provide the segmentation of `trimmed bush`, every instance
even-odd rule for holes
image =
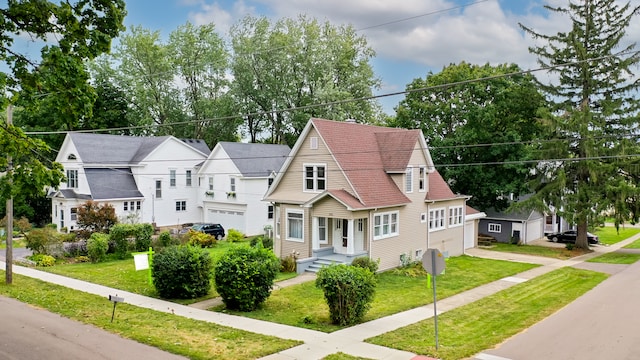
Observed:
[[[263,247],[267,249],[273,249],[273,239],[271,238],[260,235],[260,236],[251,237],[250,244],[253,247],[257,246],[257,242],[261,242]]]
[[[48,255],[40,253],[31,256],[31,260],[37,265],[35,266],[47,267],[55,265],[55,258],[49,255]]]
[[[245,235],[241,232],[235,229],[229,229],[226,236],[226,240],[229,242],[237,242],[242,241],[245,237]]]
[[[198,247],[190,246],[170,246],[160,251],[154,256],[152,266],[152,275],[154,285],[158,293],[162,298],[173,299],[191,299],[206,295],[212,287],[210,281],[212,266],[212,262],[208,252]]]
[[[125,259],[131,247],[137,251],[147,251],[151,243],[152,234],[154,230],[152,224],[121,224],[112,225],[110,232],[110,236],[114,251],[119,258],[121,259]],[[129,239],[134,238],[134,243],[132,247]]]
[[[186,235],[188,244],[193,246],[206,247],[213,247],[218,242],[213,235],[207,234],[202,232],[196,231],[190,229]]]
[[[214,270],[214,276],[216,289],[228,309],[244,311],[252,311],[265,301],[269,296],[280,265],[278,258],[271,251],[260,246],[255,247],[241,246],[228,250],[218,261]]]
[[[109,235],[100,233],[93,233],[87,241],[86,247],[88,256],[92,263],[96,263],[102,261],[105,257],[107,253],[109,246]]]
[[[169,232],[165,230],[160,233],[158,237],[158,244],[162,247],[167,247],[175,244],[175,240],[174,239]]]
[[[351,264],[353,266],[368,269],[373,273],[375,274],[377,272],[378,268],[379,262],[371,259],[368,257],[365,256],[361,257],[354,258]]]
[[[349,265],[339,264],[322,268],[317,274],[315,286],[323,290],[325,299],[330,311],[330,316],[332,323],[342,326],[352,325],[361,321],[364,316],[369,309],[375,293],[376,279],[373,273],[367,269]]]
[[[28,235],[25,235],[26,247],[37,254],[44,254],[51,255],[58,252],[58,248],[62,248],[62,239],[56,231],[56,230],[49,227],[47,227],[40,229],[34,229],[30,231]]]
[[[290,272],[295,272],[296,270],[296,258],[291,254],[281,259],[280,268],[281,272],[289,273]]]
[[[142,224],[134,224],[133,227],[135,235],[135,241],[134,245],[136,251],[140,252],[144,251],[148,251],[151,244],[152,236],[154,232],[154,229],[152,225],[148,223]]]

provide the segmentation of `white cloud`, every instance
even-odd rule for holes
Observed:
[[[221,36],[226,36],[228,33],[230,28],[240,19],[249,14],[255,14],[255,7],[249,6],[243,1],[233,1],[233,5],[228,9],[223,8],[218,1],[210,4],[202,0],[186,0],[200,5],[201,9],[200,11],[189,13],[189,20],[193,22],[196,25],[214,23],[217,30]]]

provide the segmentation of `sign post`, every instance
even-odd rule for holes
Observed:
[[[437,351],[439,346],[438,337],[438,329],[436,295],[436,275],[442,274],[445,269],[445,261],[443,256],[441,252],[437,249],[428,249],[422,260],[423,267],[427,273],[431,275],[432,280],[433,296],[433,301],[435,328],[435,343],[436,349]]]

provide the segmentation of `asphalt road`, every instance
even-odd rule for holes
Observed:
[[[582,359],[580,360],[601,359],[631,360],[640,358],[640,261],[617,273],[556,313],[503,343],[494,350],[487,350],[482,353],[509,359],[528,360],[530,359],[561,360]],[[480,354],[476,359],[491,359]]]
[[[37,309],[13,299],[0,296],[0,359],[7,360],[85,360],[89,359],[112,360],[138,360],[143,359],[166,360],[182,360],[186,359],[131,340],[125,339],[92,326],[82,324],[41,309]]]

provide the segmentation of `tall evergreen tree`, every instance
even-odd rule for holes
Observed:
[[[531,53],[537,55],[539,64],[550,69],[551,78],[558,79],[542,86],[552,104],[547,124],[554,130],[551,141],[545,142],[541,147],[545,161],[538,166],[537,193],[527,204],[540,208],[551,207],[573,224],[577,225],[578,235],[576,247],[588,249],[586,234],[589,223],[594,223],[603,210],[611,208],[615,203],[606,191],[615,192],[621,188],[621,180],[628,171],[628,150],[636,146],[635,141],[628,136],[637,132],[638,120],[638,101],[632,97],[640,84],[633,79],[632,67],[640,61],[639,53],[633,51],[635,44],[624,45],[625,32],[634,16],[638,13],[639,7],[632,8],[629,3],[620,6],[616,0],[583,0],[570,2],[564,7],[545,6],[549,11],[567,16],[571,21],[571,29],[552,35],[540,34],[535,29],[519,24],[524,31],[544,45],[529,48]]]

